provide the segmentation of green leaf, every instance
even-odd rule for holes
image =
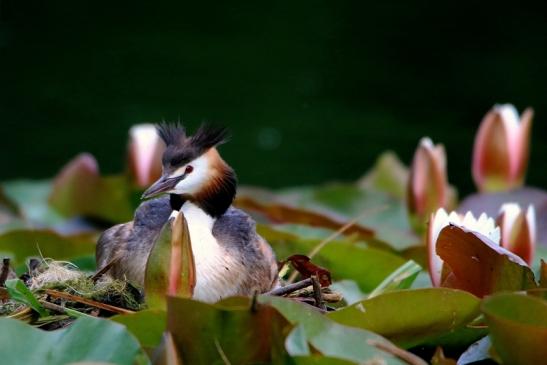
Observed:
[[[56,260],[65,260],[73,257],[94,254],[95,248],[95,242],[93,237],[88,235],[70,236],[62,236],[50,230],[14,230],[0,235],[0,255],[11,257],[14,266],[25,263],[26,258],[33,256],[42,256],[45,258],[53,258]]]
[[[542,259],[540,260],[539,277],[540,278],[539,283],[541,288],[547,288],[547,263]]]
[[[136,363],[148,363],[143,354],[136,339],[122,326],[107,320],[88,317],[78,318],[70,327],[50,332],[40,330],[16,320],[10,319],[0,319],[0,355],[4,364],[33,364],[56,365],[80,362],[114,363],[121,365],[132,365]]]
[[[166,295],[180,296],[191,299],[196,281],[195,265],[187,223],[182,213],[179,213],[176,218],[172,218],[164,224],[160,233],[153,246],[147,261],[144,282],[147,303],[149,308],[160,309],[166,309]]]
[[[351,279],[356,281],[361,289],[366,292],[370,292],[395,270],[406,262],[405,260],[395,254],[382,250],[368,247],[364,244],[344,241],[333,241],[326,245],[314,258],[314,262],[318,265],[327,268],[331,273],[333,280]],[[278,258],[281,259],[288,257],[294,254],[307,254],[320,242],[316,240],[277,241],[269,240]]]
[[[341,293],[345,302],[349,305],[358,302],[367,298],[367,294],[361,291],[357,283],[353,280],[344,279],[346,280],[341,280],[333,283],[330,287],[333,290]]]
[[[479,315],[479,299],[466,292],[452,289],[436,288],[427,288],[389,292],[360,302],[334,312],[329,313],[328,317],[342,324],[362,328],[379,334],[406,348],[418,345],[434,339],[438,336],[450,334],[463,327]]]
[[[403,289],[407,289],[411,287],[414,281],[422,269],[421,266],[416,263],[412,260],[408,260],[405,264],[402,265],[391,274],[387,277],[369,294],[369,299],[380,294],[390,291]]]
[[[125,315],[117,315],[110,318],[113,321],[124,325],[137,339],[143,348],[150,353],[153,349],[159,345],[166,327],[166,312],[161,310],[145,310],[133,314]]]
[[[6,229],[6,227],[16,226],[21,224],[21,212],[19,208],[16,203],[5,194],[1,185],[0,188],[0,229]]]
[[[51,192],[51,180],[16,180],[8,182],[2,184],[7,197],[16,203],[19,208],[21,214],[29,223],[37,223],[41,226],[52,226],[63,222],[65,219],[49,206],[48,197]]]
[[[374,239],[382,243],[388,242],[392,248],[399,250],[413,245],[420,241],[410,228],[407,217],[406,208],[403,201],[375,189],[360,188],[353,184],[330,184],[324,186],[316,187],[296,188],[273,192],[262,189],[244,188],[238,192],[239,199],[248,199],[252,202],[258,202],[259,208],[247,204],[247,209],[264,213],[260,206],[270,207],[284,206],[316,213],[333,218],[339,222],[347,222],[358,217],[358,225],[374,230]],[[358,236],[362,241],[372,238],[365,235],[360,235],[357,228],[346,231],[345,235]],[[284,222],[283,215],[278,211],[274,217],[271,213],[266,215],[271,217],[275,223]],[[336,226],[320,225],[336,230]],[[301,220],[297,223],[306,224],[305,220]]]
[[[38,313],[42,317],[47,316],[48,314],[44,307],[38,301],[33,294],[21,280],[17,279],[10,279],[5,282],[5,286],[9,294],[11,299],[18,302],[26,305],[30,307]]]
[[[276,356],[284,356],[285,352],[283,344],[290,327],[288,323],[276,309],[270,306],[258,304],[251,308],[252,304],[250,298],[232,298],[214,305],[177,297],[168,297],[168,321],[167,330],[171,333],[178,352],[182,358],[184,364],[224,364],[223,355],[228,359],[231,364],[268,363],[276,360]]]
[[[332,357],[328,357],[317,355],[313,356],[306,357],[300,356],[293,357],[291,360],[291,364],[296,365],[357,365],[358,363],[346,360],[344,360]],[[385,363],[378,362],[378,364],[383,364]]]
[[[264,215],[274,222],[289,223],[314,226],[331,229],[336,231],[342,228],[349,220],[333,216],[327,212],[321,212],[317,210],[306,209],[301,207],[295,207],[288,204],[277,202],[262,202],[243,195],[238,197],[236,201],[236,205],[241,208],[258,212]],[[345,229],[345,234],[354,234],[363,239],[371,239],[374,235],[374,230],[357,223]]]
[[[302,325],[298,325],[293,329],[287,338],[285,343],[285,347],[290,356],[307,356],[311,354],[306,334],[305,329]]]
[[[331,184],[314,190],[308,201],[303,204],[322,209],[328,209],[338,214],[349,217],[363,216],[358,222],[375,230],[375,238],[388,243],[395,249],[400,250],[416,244],[420,239],[413,232],[410,227],[407,216],[406,207],[403,201],[376,190],[361,189],[353,185]]]
[[[156,349],[154,352],[153,361],[154,365],[183,365],[180,355],[176,347],[173,337],[170,332],[165,332],[162,338],[161,344]]]
[[[384,351],[372,345],[372,343],[386,344],[391,345],[387,340],[376,334],[368,331],[343,325],[331,320],[319,312],[313,307],[285,298],[263,295],[257,299],[262,303],[272,305],[282,313],[291,323],[301,325],[302,331],[298,336],[305,336],[309,344],[315,349],[324,355],[345,360],[361,363],[375,359],[386,364],[405,364],[390,353]]]
[[[121,175],[102,177],[99,174],[97,163],[92,155],[83,153],[77,156],[63,167],[61,171],[55,179],[49,199],[49,204],[65,217],[83,216],[101,219],[113,222],[121,222],[130,220],[133,215],[133,208],[131,202],[131,189],[126,177]]]
[[[437,240],[436,251],[449,270],[441,286],[465,290],[479,297],[499,291],[511,291],[535,288],[534,274],[522,259],[499,246],[488,238],[479,234],[460,227],[451,225],[442,229]]]
[[[483,301],[482,308],[488,324],[493,345],[504,364],[522,365],[527,364],[543,364],[547,358],[547,301],[535,297],[518,294],[502,293],[487,298]]]
[[[393,151],[386,151],[379,156],[376,161],[374,166],[362,177],[358,183],[361,188],[374,189],[385,192],[399,199],[403,200],[406,195],[406,187],[409,173],[408,168],[404,165]]]
[[[145,271],[144,286],[147,306],[152,309],[161,309],[166,310],[167,306],[167,297],[169,275],[168,268],[171,255],[172,224],[175,219],[171,218],[163,226],[150,252],[147,262]]]

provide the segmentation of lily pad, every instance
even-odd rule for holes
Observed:
[[[356,281],[364,292],[370,292],[384,280],[389,275],[399,267],[405,263],[405,260],[395,254],[375,248],[367,247],[364,243],[359,243],[343,241],[334,241],[327,244],[313,259],[318,265],[329,269],[333,280],[351,279]],[[277,255],[278,259],[283,259],[297,253],[302,254],[307,254],[320,242],[316,240],[277,241],[269,240]]]
[[[144,349],[150,352],[161,343],[162,337],[166,327],[166,312],[161,310],[151,310],[149,309],[132,314],[122,315],[117,315],[110,318],[113,321],[124,325],[137,339]]]
[[[245,198],[262,205],[286,206],[292,209],[298,209],[318,213],[324,216],[335,218],[339,225],[357,218],[357,224],[374,231],[374,238],[382,242],[387,242],[392,248],[400,250],[418,243],[420,239],[413,233],[409,225],[405,206],[402,200],[380,191],[373,189],[360,188],[353,184],[330,184],[326,186],[289,189],[273,192],[264,189],[244,188],[239,194],[240,199]],[[359,233],[349,229],[346,235]],[[363,241],[372,237],[360,236]],[[333,225],[329,228],[336,229]],[[300,224],[306,222],[300,220]]]
[[[393,345],[384,338],[374,333],[365,330],[344,325],[331,320],[317,311],[313,307],[289,299],[264,295],[259,297],[259,302],[271,305],[278,309],[290,322],[301,326],[301,334],[308,343],[315,349],[324,355],[346,360],[362,363],[375,359],[384,364],[402,364],[406,363],[392,354],[377,348],[375,344]]]
[[[177,297],[168,297],[167,330],[171,333],[177,350],[185,364],[223,364],[223,356],[233,364],[242,364],[273,361],[276,357],[285,354],[284,341],[290,327],[284,317],[273,307],[266,305],[252,305],[250,298],[232,298],[228,300],[214,305]]]
[[[357,365],[358,363],[340,359],[335,358],[317,355],[315,356],[308,356],[310,357],[298,356],[291,358],[291,364],[298,365],[353,365]]]
[[[51,192],[52,185],[50,180],[16,180],[14,181],[6,182],[2,184],[7,197],[11,199],[19,208],[20,213],[22,217],[27,223],[31,222],[34,226],[49,227],[63,222],[64,218],[49,205],[48,201],[48,197]]]
[[[4,364],[32,364],[57,365],[80,362],[111,363],[123,365],[144,364],[148,362],[137,341],[122,325],[107,320],[88,317],[82,317],[75,321],[70,327],[50,332],[37,329],[20,321],[11,319],[0,319],[0,355]]]
[[[321,227],[336,230],[341,229],[347,222],[344,218],[336,217],[331,214],[314,211],[295,207],[281,203],[266,203],[243,196],[239,196],[236,201],[236,205],[241,208],[261,213],[274,222],[283,223],[306,224],[315,227]],[[345,234],[354,234],[363,239],[373,238],[375,231],[359,224],[354,224],[345,230]]]
[[[545,363],[547,356],[547,301],[535,297],[518,294],[502,293],[485,299],[482,306],[488,324],[493,345],[504,364],[524,365]]]
[[[95,250],[95,243],[91,236],[87,235],[69,236],[66,237],[49,230],[14,230],[0,235],[0,255],[11,257],[14,266],[23,264],[28,257],[37,256],[41,256],[45,258],[53,258],[56,260],[68,260],[74,257],[93,254]]]
[[[362,328],[379,334],[391,340],[404,348],[409,348],[433,340],[439,336],[450,334],[462,328],[480,314],[480,301],[474,296],[463,291],[439,288],[429,288],[427,289],[404,290],[385,293],[373,298],[361,301],[350,306],[328,314],[328,317],[342,324]]]

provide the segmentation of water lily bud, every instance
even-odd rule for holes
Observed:
[[[533,113],[532,108],[527,108],[521,118],[512,104],[495,105],[486,115],[482,121],[475,139],[473,155],[473,178],[478,189],[487,192],[511,190],[523,184],[528,162],[529,154],[530,136]]]
[[[533,260],[535,250],[536,232],[536,223],[535,210],[533,206],[529,206],[525,213],[518,204],[512,203],[507,203],[501,207],[497,222],[501,230],[501,245],[505,248],[519,256],[530,265]]]
[[[468,230],[479,233],[487,237],[495,243],[499,245],[500,239],[500,229],[496,225],[494,219],[489,217],[484,213],[480,215],[478,219],[469,211],[463,217],[454,211],[449,214],[442,208],[431,214],[429,222],[426,240],[428,254],[428,267],[431,281],[433,286],[437,287],[441,285],[443,281],[443,260],[437,255],[436,250],[437,240],[442,229],[450,224],[460,226]]]
[[[92,205],[91,201],[96,200],[100,176],[98,164],[94,156],[88,153],[81,153],[74,158],[63,167],[54,180],[52,190],[48,200],[50,205],[63,215],[68,216],[73,216],[80,215],[81,211],[76,207],[81,206],[86,208]]]
[[[140,188],[146,188],[160,177],[162,169],[161,159],[165,146],[163,142],[157,133],[154,125],[150,124],[140,124],[132,127],[129,132],[130,137],[128,150],[129,164],[130,171],[136,185]]]
[[[443,145],[434,145],[432,141],[428,138],[423,138],[420,143],[414,155],[407,186],[407,209],[410,215],[411,223],[417,232],[421,232],[430,214],[440,208],[446,208],[448,201],[449,189],[447,181],[445,151]]]

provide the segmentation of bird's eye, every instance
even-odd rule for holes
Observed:
[[[189,165],[187,167],[186,165],[185,172],[187,174],[188,174],[192,172],[193,170],[193,166]]]

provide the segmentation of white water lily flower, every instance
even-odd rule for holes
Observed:
[[[436,212],[432,214],[428,226],[427,241],[429,272],[433,286],[437,287],[441,285],[443,264],[443,260],[436,254],[436,245],[439,235],[443,228],[451,224],[459,226],[471,231],[479,233],[487,237],[496,244],[500,245],[500,229],[497,227],[493,218],[489,217],[484,213],[480,215],[478,219],[469,211],[463,217],[453,210],[449,215],[443,208],[439,208]]]

